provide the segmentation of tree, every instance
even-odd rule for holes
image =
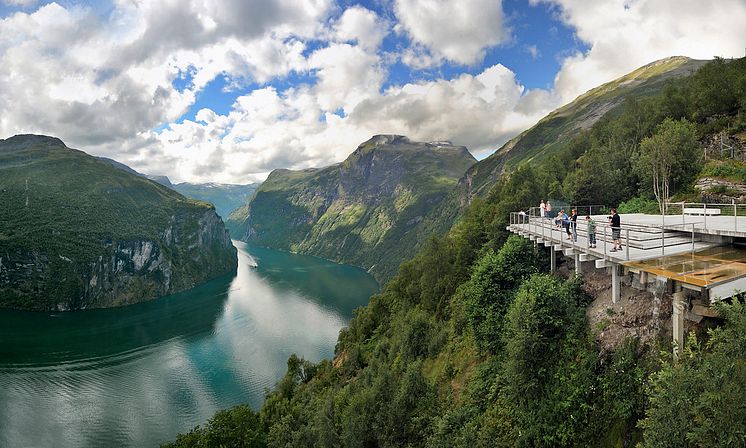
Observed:
[[[746,446],[746,403],[743,398],[746,394],[746,340],[743,336],[746,331],[746,304],[740,299],[735,299],[732,304],[719,304],[718,310],[725,318],[725,325],[709,331],[709,339],[704,344],[691,335],[678,362],[674,363],[669,359],[665,360],[660,371],[650,377],[649,404],[645,419],[639,423],[644,430],[644,447],[739,447]]]
[[[643,140],[640,146],[640,155],[633,165],[643,181],[649,181],[658,204],[661,214],[666,214],[666,205],[671,193],[671,186],[677,186],[684,185],[696,173],[697,164],[691,163],[698,157],[697,150],[698,146],[696,128],[692,123],[684,119],[678,121],[667,118],[657,127],[657,132],[652,136]]]

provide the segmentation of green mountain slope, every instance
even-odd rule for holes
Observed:
[[[342,163],[321,169],[311,169],[300,171],[274,170],[257,191],[255,197],[246,208],[237,210],[229,219],[229,225],[242,230],[242,240],[275,248],[312,254],[368,268],[379,280],[391,278],[403,258],[411,256],[416,237],[412,231],[430,209],[438,205],[474,160],[465,147],[452,145],[448,142],[419,143],[402,136],[378,135],[362,144]]]
[[[167,176],[157,175],[149,175],[143,174],[122,163],[115,160],[103,157],[97,158],[115,167],[132,174],[149,179],[178,192],[187,197],[208,202],[214,205],[218,214],[225,220],[236,209],[247,206],[249,201],[260,184],[254,183],[242,185],[236,184],[204,183],[206,184],[186,183],[173,184]]]
[[[446,200],[425,219],[418,230],[420,245],[431,234],[442,234],[448,230],[473,198],[486,196],[490,189],[501,176],[521,166],[541,161],[565,148],[572,138],[589,129],[603,117],[613,115],[625,101],[653,96],[661,92],[669,80],[689,76],[708,62],[679,56],[662,59],[639,68],[629,74],[590,90],[573,101],[549,114],[532,127],[524,131],[509,141],[493,154],[470,167]]]
[[[61,310],[117,306],[150,299],[190,288],[206,280],[234,272],[238,257],[221,221],[210,204],[188,199],[176,192],[79,151],[68,148],[59,139],[43,136],[21,135],[0,141],[0,240],[0,306],[44,310]]]
[[[188,197],[205,201],[211,203],[215,206],[217,212],[225,221],[233,211],[248,204],[254,193],[259,188],[260,183],[253,183],[244,185],[211,183],[202,184],[186,183],[179,183],[172,186],[171,188]]]
[[[467,172],[460,186],[469,195],[484,195],[485,189],[502,174],[522,164],[542,160],[564,146],[578,133],[588,129],[608,113],[613,111],[626,100],[633,97],[640,98],[658,94],[669,79],[678,77],[689,76],[708,61],[694,60],[684,57],[669,57],[644,66],[622,77],[590,90],[570,103],[552,112],[540,120],[537,124],[510,140],[492,155],[476,164]]]

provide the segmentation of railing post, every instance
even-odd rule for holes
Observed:
[[[626,256],[626,260],[629,260],[629,250],[630,246],[629,237],[629,228],[626,228],[625,231],[625,246]]]
[[[703,205],[704,223],[704,229],[707,230],[707,205],[706,203],[704,204]]]
[[[604,226],[604,239],[603,243],[604,253],[604,260],[606,260],[607,250],[607,228],[608,227]]]
[[[685,223],[685,212],[684,214],[685,206],[685,202],[682,202],[681,207],[682,225],[686,224]]]
[[[661,228],[661,241],[662,245],[661,247],[662,251],[662,255],[666,254],[665,253],[665,230],[662,226]]]
[[[737,207],[735,203],[735,200],[732,200],[733,204],[734,212],[734,231],[737,231]]]
[[[692,224],[692,255],[694,254],[695,248],[695,231],[694,224]]]

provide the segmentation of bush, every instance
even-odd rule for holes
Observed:
[[[659,209],[658,204],[655,200],[640,196],[628,200],[619,204],[617,211],[621,214],[639,213],[650,214],[659,214]]]

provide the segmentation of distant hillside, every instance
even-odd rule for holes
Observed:
[[[261,186],[248,206],[233,213],[229,219],[229,226],[239,231],[242,240],[275,248],[311,254],[368,268],[379,280],[388,278],[395,273],[401,260],[412,255],[416,236],[412,231],[430,210],[438,205],[475,160],[464,146],[453,146],[450,142],[415,143],[404,136],[378,135],[360,145],[344,162],[325,168],[299,171],[275,170]]]
[[[666,58],[646,65],[622,77],[590,90],[566,105],[550,113],[536,124],[509,141],[493,154],[470,167],[446,200],[428,216],[418,230],[420,244],[431,234],[442,234],[447,231],[474,197],[484,197],[500,176],[524,164],[540,161],[564,148],[575,135],[589,129],[603,117],[614,113],[628,98],[643,98],[658,94],[670,79],[689,76],[708,62],[679,56]]]
[[[246,206],[259,186],[259,183],[253,183],[244,185],[211,183],[202,184],[184,183],[180,183],[172,186],[172,188],[186,196],[212,203],[215,207],[218,213],[225,221],[233,211],[241,207]]]
[[[231,184],[209,183],[202,184],[192,183],[186,183],[173,184],[167,176],[159,175],[149,175],[141,173],[124,164],[113,159],[102,157],[97,158],[115,167],[135,175],[146,178],[172,189],[188,197],[208,202],[214,205],[218,214],[223,220],[227,220],[228,216],[236,209],[247,206],[249,201],[261,183],[242,184]]]
[[[688,76],[708,62],[678,56],[667,58],[651,63],[615,80],[590,90],[570,103],[552,112],[540,120],[537,124],[510,140],[495,153],[471,167],[459,184],[459,194],[469,196],[486,194],[485,188],[503,173],[524,163],[543,159],[568,143],[571,138],[583,130],[587,130],[600,119],[623,103],[627,98],[634,97],[641,98],[659,93],[667,81],[673,78]]]
[[[163,186],[64,145],[59,139],[43,136],[21,135],[0,141],[0,232],[0,307],[46,310],[66,310],[124,305],[154,298],[190,288],[201,282],[236,271],[237,256],[222,222],[210,204],[189,199]]]

